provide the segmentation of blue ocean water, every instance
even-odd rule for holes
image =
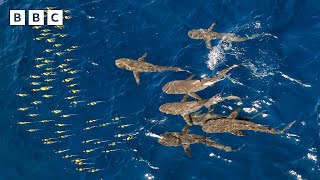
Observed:
[[[181,179],[319,179],[319,116],[320,95],[319,76],[320,4],[317,0],[301,1],[296,0],[282,1],[210,1],[206,0],[166,1],[132,1],[101,0],[93,1],[14,1],[0,0],[0,62],[1,74],[0,89],[1,131],[0,179]],[[199,127],[192,127],[190,132],[208,136],[221,143],[235,148],[245,145],[240,151],[229,153],[197,144],[191,145],[192,157],[187,157],[184,153],[182,147],[166,147],[158,144],[157,139],[149,134],[160,134],[167,131],[180,131],[185,124],[181,117],[162,114],[158,109],[163,103],[180,101],[182,96],[164,94],[161,89],[164,84],[174,79],[186,79],[190,74],[170,72],[141,74],[141,85],[136,85],[132,73],[115,67],[114,60],[124,57],[136,59],[148,52],[147,61],[158,65],[177,66],[187,69],[195,73],[197,78],[212,76],[225,67],[241,63],[245,66],[231,71],[231,80],[224,80],[198,94],[202,97],[208,98],[218,93],[234,94],[243,98],[243,105],[236,105],[230,102],[223,102],[215,111],[226,114],[240,106],[243,110],[240,115],[251,116],[262,110],[267,110],[266,114],[255,119],[254,121],[277,128],[282,128],[293,120],[298,121],[286,134],[274,135],[250,132],[244,138],[226,134],[204,134]],[[36,30],[30,26],[9,26],[9,9],[43,9],[47,6],[70,10],[71,19],[64,22],[65,27],[61,29],[46,26]],[[187,34],[190,29],[207,28],[215,21],[217,22],[215,32],[233,32],[240,36],[248,36],[258,33],[266,33],[270,35],[263,37],[230,45],[217,41],[213,42],[214,48],[210,52],[202,41],[190,39]],[[56,75],[47,77],[43,76],[44,68],[35,67],[40,63],[34,59],[43,57],[55,61],[46,67],[52,68]],[[42,29],[50,29],[54,33],[68,34],[65,38],[49,35],[57,40],[53,43],[34,39],[41,36]],[[30,82],[42,81],[46,78],[56,79],[46,85],[53,88],[47,92],[31,92],[34,87]],[[51,145],[45,145],[42,140],[46,138],[56,138],[58,130],[67,130],[66,134],[71,136]],[[78,166],[70,161],[76,157],[87,158],[84,168],[94,167],[98,172],[77,171]],[[71,89],[82,90],[75,95],[77,100],[82,101],[75,105],[63,98],[72,96]],[[57,66],[65,63],[74,70],[80,70],[76,74],[64,73]],[[62,80],[73,77],[77,87],[69,88]],[[40,121],[53,119],[55,122],[18,125],[18,122]],[[62,109],[62,114],[77,114],[64,119],[50,111]],[[75,50],[60,56],[53,53],[62,52],[70,46],[80,46]],[[87,143],[81,141],[96,139],[106,142],[101,144]],[[72,124],[62,128],[54,125],[58,123]],[[101,102],[93,107],[86,104],[96,101]],[[33,107],[26,111],[17,111],[22,107]],[[44,94],[55,95],[51,98],[42,98]],[[28,97],[18,97],[18,93],[26,93]],[[77,155],[73,158],[61,158],[65,155]],[[35,101],[43,101],[40,105],[29,104]],[[97,119],[96,123],[86,123],[91,119]],[[117,150],[108,154],[101,150]],[[119,116],[124,118],[118,121],[111,120]],[[69,150],[64,153],[54,153],[58,150]],[[41,115],[29,118],[29,113]],[[53,48],[54,43],[59,43],[61,47]],[[83,129],[91,126],[99,126],[89,130]],[[88,153],[83,151],[95,148],[93,152]],[[54,49],[51,53],[43,52],[47,49]],[[32,133],[27,129],[41,129]],[[66,63],[66,58],[76,59]],[[32,75],[42,77],[33,80]],[[131,125],[125,128],[118,128],[122,125]],[[105,126],[100,126],[106,123],[112,123]]]

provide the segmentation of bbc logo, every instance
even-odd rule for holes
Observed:
[[[45,23],[45,10],[28,10],[28,25],[44,25]],[[63,10],[46,10],[47,14],[47,25],[63,25]],[[26,10],[10,10],[10,25],[26,25]]]

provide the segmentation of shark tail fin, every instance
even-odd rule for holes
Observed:
[[[285,127],[282,131],[281,129],[281,133],[283,133],[292,127],[292,125],[297,121],[295,120],[293,121],[286,126],[288,127]]]

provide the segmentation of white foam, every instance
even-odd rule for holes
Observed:
[[[297,180],[302,180],[303,179],[302,176],[293,170],[291,170],[289,171],[291,175],[295,176]]]
[[[301,85],[305,87],[306,87],[310,88],[311,86],[312,85],[302,83],[301,81],[290,77],[287,75],[281,72],[277,72],[281,74],[281,76],[291,81]]]
[[[225,61],[225,53],[223,49],[219,43],[217,46],[214,46],[208,55],[208,59],[209,59],[206,63],[208,68],[212,70],[214,70],[217,65]]]
[[[145,133],[146,136],[148,136],[160,139],[163,138],[159,135],[155,134],[151,132]]]
[[[307,155],[308,159],[310,159],[316,162],[317,162],[317,155],[309,153]]]

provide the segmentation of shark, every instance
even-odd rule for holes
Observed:
[[[223,97],[219,94],[209,98],[211,99],[199,100],[191,101],[187,101],[188,97],[188,95],[183,98],[181,102],[179,102],[167,103],[160,106],[159,110],[164,113],[166,114],[177,115],[181,115],[189,126],[193,126],[192,120],[189,115],[191,113],[195,112],[199,110],[204,106],[208,108],[212,105],[213,105],[226,100],[237,100],[241,101],[241,98],[233,95],[229,96]]]
[[[245,132],[242,132],[243,130],[250,131],[266,133],[275,134],[282,134],[286,131],[291,128],[291,126],[297,121],[294,121],[288,124],[284,129],[278,130],[271,128],[267,126],[252,122],[250,122],[247,117],[247,119],[241,119],[237,118],[239,113],[241,109],[239,108],[234,111],[228,116],[226,117],[213,114],[207,114],[203,116],[202,115],[202,119],[192,118],[191,116],[192,121],[195,125],[199,125],[202,126],[202,130],[207,133],[230,133],[234,135],[241,136],[245,136]],[[253,118],[256,116],[252,117]]]
[[[137,60],[136,60],[125,58],[116,59],[115,64],[118,68],[125,69],[131,71],[133,71],[133,73],[135,80],[138,85],[140,84],[140,76],[139,78],[140,73],[145,72],[155,72],[170,71],[174,71],[178,72],[183,71],[190,73],[192,72],[185,70],[184,70],[178,67],[164,66],[160,66],[145,62],[145,58],[147,57],[147,53],[146,53]]]
[[[186,154],[190,157],[191,157],[191,152],[190,145],[198,143],[217,148],[221,150],[223,150],[227,152],[232,152],[237,150],[232,149],[232,147],[223,145],[218,142],[212,140],[208,137],[195,134],[189,134],[189,127],[187,124],[182,130],[181,132],[166,132],[163,134],[161,134],[159,139],[158,140],[159,143],[165,146],[173,146],[177,147],[178,146],[182,146]]]
[[[233,33],[222,33],[214,32],[213,29],[215,28],[216,24],[216,22],[215,22],[207,29],[195,29],[191,30],[188,32],[188,36],[193,39],[202,40],[204,40],[207,48],[210,49],[212,49],[211,41],[217,39],[223,39],[221,40],[228,43],[235,42],[240,42],[250,40],[259,37],[265,36],[265,34],[255,34],[249,37],[240,37]]]
[[[226,74],[231,70],[242,65],[237,64],[239,65],[234,65],[222,70],[219,74],[213,77],[202,79],[201,80],[193,79],[195,75],[192,75],[188,78],[184,80],[176,80],[166,83],[162,88],[163,92],[167,93],[168,94],[186,94],[196,99],[201,100],[202,100],[201,97],[196,94],[196,92],[206,89],[206,88],[211,86],[229,76]]]

